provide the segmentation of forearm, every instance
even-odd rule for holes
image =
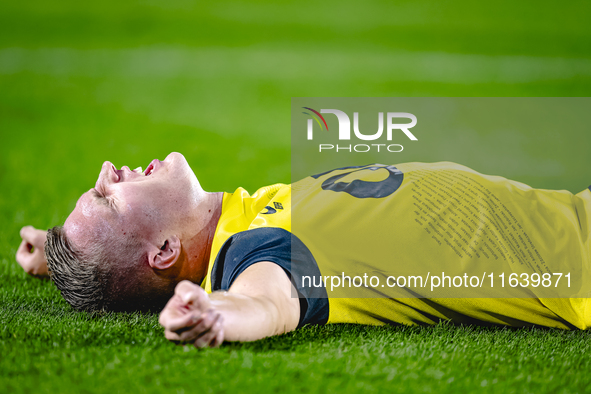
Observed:
[[[281,334],[295,329],[298,324],[288,317],[271,300],[265,297],[253,297],[231,292],[221,291],[212,293],[210,297],[212,305],[223,316],[223,327],[225,340],[230,341],[253,341],[266,337]]]

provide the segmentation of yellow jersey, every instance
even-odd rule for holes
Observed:
[[[251,195],[241,188],[232,193],[224,193],[222,211],[213,241],[207,276],[201,284],[207,292],[227,288],[246,265],[262,261],[275,261],[285,269],[304,304],[300,323],[421,324],[433,324],[445,319],[460,323],[495,324],[514,326],[537,325],[552,327],[586,329],[591,323],[590,249],[591,189],[574,195],[570,192],[534,189],[524,184],[496,176],[488,176],[454,163],[442,162],[433,164],[411,163],[387,166],[379,164],[341,168],[314,175],[289,185],[278,184],[261,188]],[[293,249],[289,265],[289,239],[283,234],[290,234],[299,247]],[[223,268],[239,264],[241,269]]]

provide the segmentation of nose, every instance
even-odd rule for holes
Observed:
[[[119,181],[119,176],[113,164],[106,160],[103,164],[96,183],[96,188],[98,189],[100,185],[115,183]]]

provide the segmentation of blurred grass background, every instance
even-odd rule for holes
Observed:
[[[584,371],[589,366],[578,344],[585,341],[587,333],[575,333],[577,340],[562,341],[565,334],[539,333],[531,346],[547,343],[547,334],[565,345],[556,352],[573,360],[570,374],[563,372],[552,382],[552,366],[566,366],[556,358],[521,370],[528,347],[517,347],[519,356],[503,358],[515,349],[509,344],[499,350],[502,361],[483,361],[479,354],[489,351],[494,332],[464,358],[461,348],[430,350],[439,358],[448,353],[462,361],[409,371],[401,366],[435,347],[430,330],[406,333],[367,334],[387,352],[387,365],[376,363],[355,329],[324,329],[307,341],[295,347],[289,338],[243,348],[230,347],[199,357],[166,344],[153,317],[114,316],[89,320],[69,311],[51,284],[26,277],[14,260],[21,226],[29,224],[44,229],[64,221],[79,195],[93,185],[103,160],[144,168],[154,158],[164,158],[171,150],[183,152],[207,191],[230,191],[241,185],[251,191],[264,184],[290,181],[290,97],[421,96],[589,96],[591,85],[591,2],[509,1],[486,2],[380,1],[269,2],[153,0],[123,2],[31,1],[0,1],[0,191],[0,315],[1,391],[99,391],[100,380],[89,371],[102,370],[117,383],[104,390],[130,389],[141,381],[126,378],[142,353],[154,367],[180,355],[189,375],[196,377],[219,373],[229,361],[244,368],[244,376],[230,371],[220,376],[222,386],[207,386],[205,391],[244,387],[254,388],[258,379],[274,379],[271,369],[296,352],[299,361],[287,366],[291,379],[284,381],[286,389],[308,392],[332,387],[371,392],[373,381],[391,376],[417,384],[397,386],[397,392],[440,390],[437,377],[463,381],[456,389],[487,389],[480,378],[493,383],[500,364],[507,377],[498,379],[506,391],[527,392],[533,375],[535,387],[574,392],[590,387]],[[332,344],[325,351],[338,353],[347,348],[346,363],[321,370],[319,345],[326,340]],[[394,334],[423,347],[421,352],[399,356],[388,344]],[[111,346],[120,354],[131,346],[130,355],[120,364],[100,350]],[[551,150],[556,142],[547,138],[522,144],[536,144],[538,151]],[[462,331],[446,330],[467,343],[478,343]],[[566,164],[577,159],[561,144],[562,159]],[[328,382],[326,386],[306,387],[306,377]],[[575,177],[558,186],[582,190]],[[79,338],[83,332],[100,333],[94,342]],[[157,385],[143,385],[139,391],[158,391]],[[479,136],[472,141],[490,141],[491,136]],[[589,146],[589,138],[571,144]],[[429,161],[431,152],[425,150],[423,161]],[[250,374],[253,363],[263,367]],[[172,390],[179,377],[165,386]],[[467,378],[466,371],[474,371],[474,379]],[[486,151],[488,144],[474,148]],[[129,332],[139,336],[137,344]]]
[[[173,0],[165,2],[150,1],[114,2],[39,1],[27,2],[5,1],[0,4],[0,131],[2,135],[1,179],[3,216],[10,223],[47,227],[64,220],[80,193],[93,184],[101,162],[108,159],[117,165],[144,166],[154,157],[162,158],[171,150],[183,151],[207,190],[232,190],[239,184],[250,190],[265,184],[289,181],[289,106],[291,97],[378,96],[587,96],[591,85],[591,31],[588,27],[589,2],[567,2],[558,6],[551,2],[498,2],[483,4],[464,1],[440,3],[432,1],[412,2],[367,1],[360,5],[354,2],[199,2]]]

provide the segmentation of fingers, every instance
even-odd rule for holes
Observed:
[[[219,347],[223,343],[224,339],[224,332],[223,327],[216,332],[214,331],[210,331],[214,339],[204,338],[203,336],[199,342],[194,342],[193,345],[198,348],[208,347]],[[168,340],[177,344],[181,344],[184,342],[180,338],[179,334],[165,330],[165,336]]]
[[[220,315],[218,319],[214,324],[210,330],[195,340],[194,346],[198,348],[211,347],[216,347],[220,346],[223,341],[223,319]]]
[[[202,314],[195,326],[191,329],[178,334],[178,337],[181,342],[187,342],[192,343],[195,347],[199,348],[219,346],[223,341],[223,317],[219,314],[211,310],[206,313]]]
[[[21,238],[31,244],[36,248],[40,248],[43,249],[46,238],[46,232],[42,230],[36,229],[31,226],[26,226],[20,229],[20,234]]]
[[[16,259],[19,264],[27,271],[29,268],[34,255],[30,251],[30,244],[24,239],[19,246],[16,253]]]
[[[165,338],[176,343],[180,343],[180,338],[178,334],[177,333],[166,330],[165,331]]]
[[[203,312],[210,308],[211,303],[207,294],[201,287],[189,281],[184,280],[180,282],[175,289],[175,295],[179,297],[185,305],[189,307],[189,309],[198,311]]]
[[[209,343],[221,328],[223,320],[222,316],[218,313],[215,313],[212,309],[198,317],[194,327],[188,330],[182,332],[178,335],[182,341],[191,342],[201,339],[206,343]]]
[[[193,312],[168,321],[165,327],[165,337],[171,341],[183,343],[193,343],[195,347],[201,348],[209,346],[216,347],[220,345],[223,341],[223,318],[220,313],[211,309],[206,312],[199,315]]]
[[[201,287],[189,281],[185,280],[177,284],[175,288],[175,295],[179,296],[185,304],[188,304],[199,300],[201,295],[206,295]]]
[[[174,295],[167,303],[163,310],[161,312],[159,318],[159,323],[167,330],[170,321],[177,318],[188,314],[189,310],[183,306],[182,301],[178,295]]]
[[[34,227],[29,225],[30,226],[25,226],[21,228],[20,233],[21,238],[26,239],[28,239],[30,234],[31,236],[34,232]]]
[[[24,260],[40,259],[44,259],[44,248],[35,246],[26,240],[23,240],[19,246],[16,255],[18,260],[20,258]]]
[[[30,250],[31,246],[26,240],[22,240],[22,241],[19,246],[16,254],[17,256],[22,255],[24,256],[29,255],[31,254]]]
[[[198,287],[197,285],[187,280],[183,280],[176,285],[175,290],[175,294],[181,295],[190,292]]]
[[[224,332],[223,325],[222,327],[214,339],[212,343],[210,343],[210,346],[213,347],[218,347],[223,343],[224,339]]]
[[[15,257],[17,262],[23,269],[26,273],[41,277],[48,276],[48,271],[47,262],[43,253],[43,248],[36,248],[32,253],[31,250],[32,246],[25,240],[23,240],[18,249]]]
[[[177,317],[167,319],[166,324],[164,325],[167,330],[174,332],[181,332],[186,330],[195,325],[199,321],[199,317],[192,313],[190,313]]]

